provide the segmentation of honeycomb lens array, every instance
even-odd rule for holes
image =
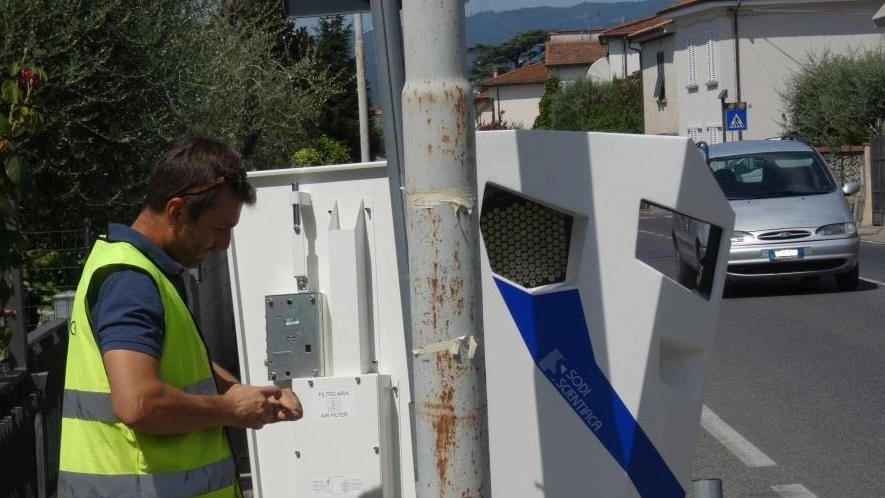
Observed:
[[[573,220],[571,216],[489,185],[485,192],[480,221],[480,227],[492,270],[496,274],[527,288],[531,288],[565,281]]]

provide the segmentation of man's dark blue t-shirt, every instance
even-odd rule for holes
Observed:
[[[164,312],[158,288],[151,277],[142,271],[124,266],[111,268],[104,272],[96,274],[93,278],[104,279],[95,299],[89,303],[94,334],[101,353],[120,349],[141,352],[160,359],[164,334]],[[184,268],[151,240],[128,226],[111,223],[106,237],[109,242],[128,242],[148,257],[173,283],[185,300],[182,276]]]

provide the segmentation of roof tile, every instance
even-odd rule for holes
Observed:
[[[600,39],[622,36],[628,36],[648,30],[670,22],[669,18],[656,15],[631,21],[614,26],[599,33]]]
[[[494,77],[483,82],[482,86],[496,86],[507,85],[528,84],[545,83],[550,70],[542,63],[535,63]]]
[[[591,40],[555,41],[548,41],[546,45],[545,62],[547,66],[580,65],[589,65],[601,58],[606,57],[608,53],[607,48],[597,40]]]

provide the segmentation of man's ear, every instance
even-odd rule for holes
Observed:
[[[166,203],[165,210],[165,216],[170,225],[177,230],[186,222],[188,217],[186,201],[180,197],[173,197]]]

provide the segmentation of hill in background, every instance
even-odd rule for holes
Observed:
[[[551,31],[576,31],[597,30],[610,27],[628,21],[652,15],[671,4],[674,0],[644,0],[631,2],[585,2],[569,7],[534,7],[503,11],[484,11],[467,17],[465,26],[466,46],[470,47],[477,43],[488,44],[499,44],[522,32],[534,29],[541,29]],[[367,73],[370,83],[372,101],[374,105],[380,104],[374,47],[373,31],[368,31],[364,36]],[[485,1],[487,5],[496,5],[493,0],[470,0],[479,4]],[[547,0],[563,2],[568,0]],[[365,23],[372,26],[366,18]]]

